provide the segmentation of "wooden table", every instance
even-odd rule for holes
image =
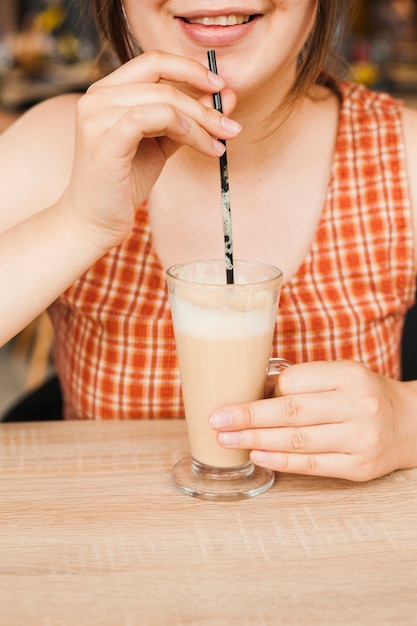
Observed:
[[[0,425],[0,625],[5,626],[175,626],[179,625],[226,626],[302,625],[315,626],[400,626],[417,624],[417,470],[402,471],[366,484],[352,484],[344,481],[280,475],[271,491],[251,500],[228,503],[205,502],[181,494],[170,481],[170,468],[188,449],[184,423],[179,419],[138,422],[67,422]]]

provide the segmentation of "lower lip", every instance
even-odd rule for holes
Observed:
[[[209,47],[215,47],[226,46],[237,43],[245,39],[252,30],[259,18],[255,18],[249,22],[240,25],[228,26],[205,26],[201,24],[189,23],[179,19],[180,24],[183,31],[192,41]]]

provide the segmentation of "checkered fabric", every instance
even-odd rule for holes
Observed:
[[[400,377],[400,341],[405,312],[413,302],[415,289],[410,199],[407,184],[401,120],[402,105],[388,96],[370,92],[359,86],[343,82],[340,86],[342,105],[335,158],[325,206],[309,253],[296,274],[282,289],[272,355],[285,357],[295,362],[349,358],[361,361],[376,371],[396,378]],[[72,286],[50,309],[55,332],[55,360],[65,399],[65,417],[82,419],[179,417],[183,414],[174,340],[164,274],[153,249],[146,204],[138,209],[133,233],[121,246],[109,252]]]
[[[282,288],[274,351],[295,362],[318,360],[355,359],[362,362],[375,371],[396,378],[400,377],[400,344],[405,311],[413,304],[415,292],[414,255],[409,191],[407,182],[401,118],[402,106],[387,95],[377,94],[351,84],[341,84],[341,94],[343,99],[336,150],[326,203],[309,253],[293,279]]]

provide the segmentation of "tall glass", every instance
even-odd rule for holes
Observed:
[[[251,497],[262,493],[271,487],[274,481],[274,472],[254,465],[249,459],[249,451],[224,448],[218,444],[215,433],[208,424],[209,415],[215,408],[226,404],[252,401],[263,398],[283,273],[273,266],[247,261],[234,261],[234,284],[226,284],[224,259],[184,263],[171,267],[167,272],[168,286],[181,380],[183,398],[191,456],[179,461],[172,470],[173,481],[180,490],[192,496],[210,500],[234,500]],[[279,371],[280,364],[274,363],[275,373]]]

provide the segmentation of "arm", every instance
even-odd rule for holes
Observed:
[[[61,206],[55,205],[67,184],[74,146],[75,110],[78,99],[75,95],[48,101],[34,108],[17,121],[0,139],[0,231],[0,294],[0,344],[5,342],[41,312],[70,284],[71,280],[84,271],[96,258],[100,251],[86,248],[82,235],[65,227],[66,218]]]
[[[58,204],[50,207],[21,222],[1,235],[0,240],[0,291],[2,295],[0,301],[0,344],[4,343],[23,328],[53,302],[69,285],[101,256],[107,251],[87,239],[82,232],[72,227],[62,207]]]
[[[280,374],[275,398],[251,403],[220,408],[211,415],[210,424],[218,433],[218,441],[225,447],[250,449],[253,462],[276,471],[334,477],[358,481],[367,481],[395,470],[417,466],[417,381],[404,382],[393,380],[373,372],[360,363],[352,361],[297,363]],[[417,243],[417,112],[406,110],[404,114],[404,133],[411,198],[414,214],[414,239]]]
[[[44,309],[83,272],[110,249],[123,241],[130,232],[135,208],[145,199],[169,157],[184,144],[210,157],[218,157],[225,148],[215,137],[225,139],[234,136],[239,129],[211,107],[211,95],[225,84],[198,62],[164,53],[151,52],[134,59],[94,85],[82,97],[66,96],[39,105],[19,119],[0,139],[0,208],[0,344],[4,343]],[[233,109],[235,96],[225,90],[225,111]],[[176,86],[186,82],[196,96],[189,95]]]
[[[367,481],[395,470],[417,466],[417,383],[395,381],[373,372],[360,363],[352,361],[298,363],[286,369],[279,377],[278,397],[245,405],[236,405],[217,409],[210,418],[210,423],[218,432],[218,441],[226,447],[250,449],[253,463],[278,471],[341,478],[356,481]]]

